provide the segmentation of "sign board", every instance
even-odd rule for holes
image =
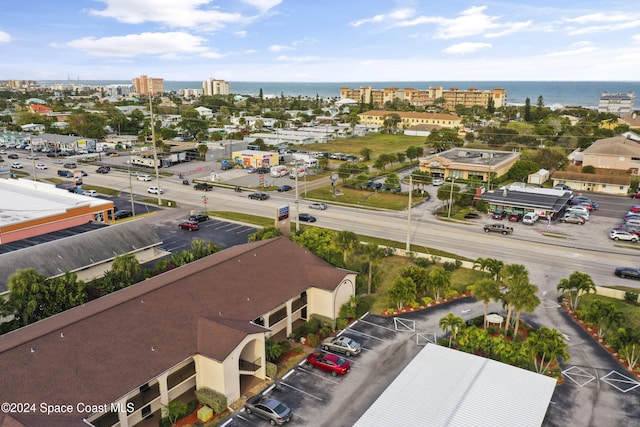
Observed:
[[[279,207],[278,210],[278,219],[279,221],[282,220],[289,218],[289,205],[284,205],[286,206]]]

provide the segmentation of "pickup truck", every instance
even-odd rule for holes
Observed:
[[[513,233],[513,228],[500,223],[495,223],[497,224],[492,224],[484,225],[484,230],[486,233],[493,232],[498,232],[503,234],[504,235]]]

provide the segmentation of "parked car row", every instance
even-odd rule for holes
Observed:
[[[613,240],[629,241],[634,243],[640,240],[640,205],[632,205],[626,215],[624,216],[623,221],[619,226],[613,228],[610,233],[610,238]]]

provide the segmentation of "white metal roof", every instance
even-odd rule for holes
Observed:
[[[404,426],[454,427],[541,426],[556,385],[555,379],[499,362],[429,343],[407,366],[359,419],[355,426],[368,427],[396,425],[400,422]]]

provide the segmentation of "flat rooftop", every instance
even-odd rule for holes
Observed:
[[[517,152],[470,149],[463,148],[456,148],[435,154],[433,157],[437,157],[444,158],[453,162],[458,163],[482,165],[496,165],[515,156],[520,156]]]

